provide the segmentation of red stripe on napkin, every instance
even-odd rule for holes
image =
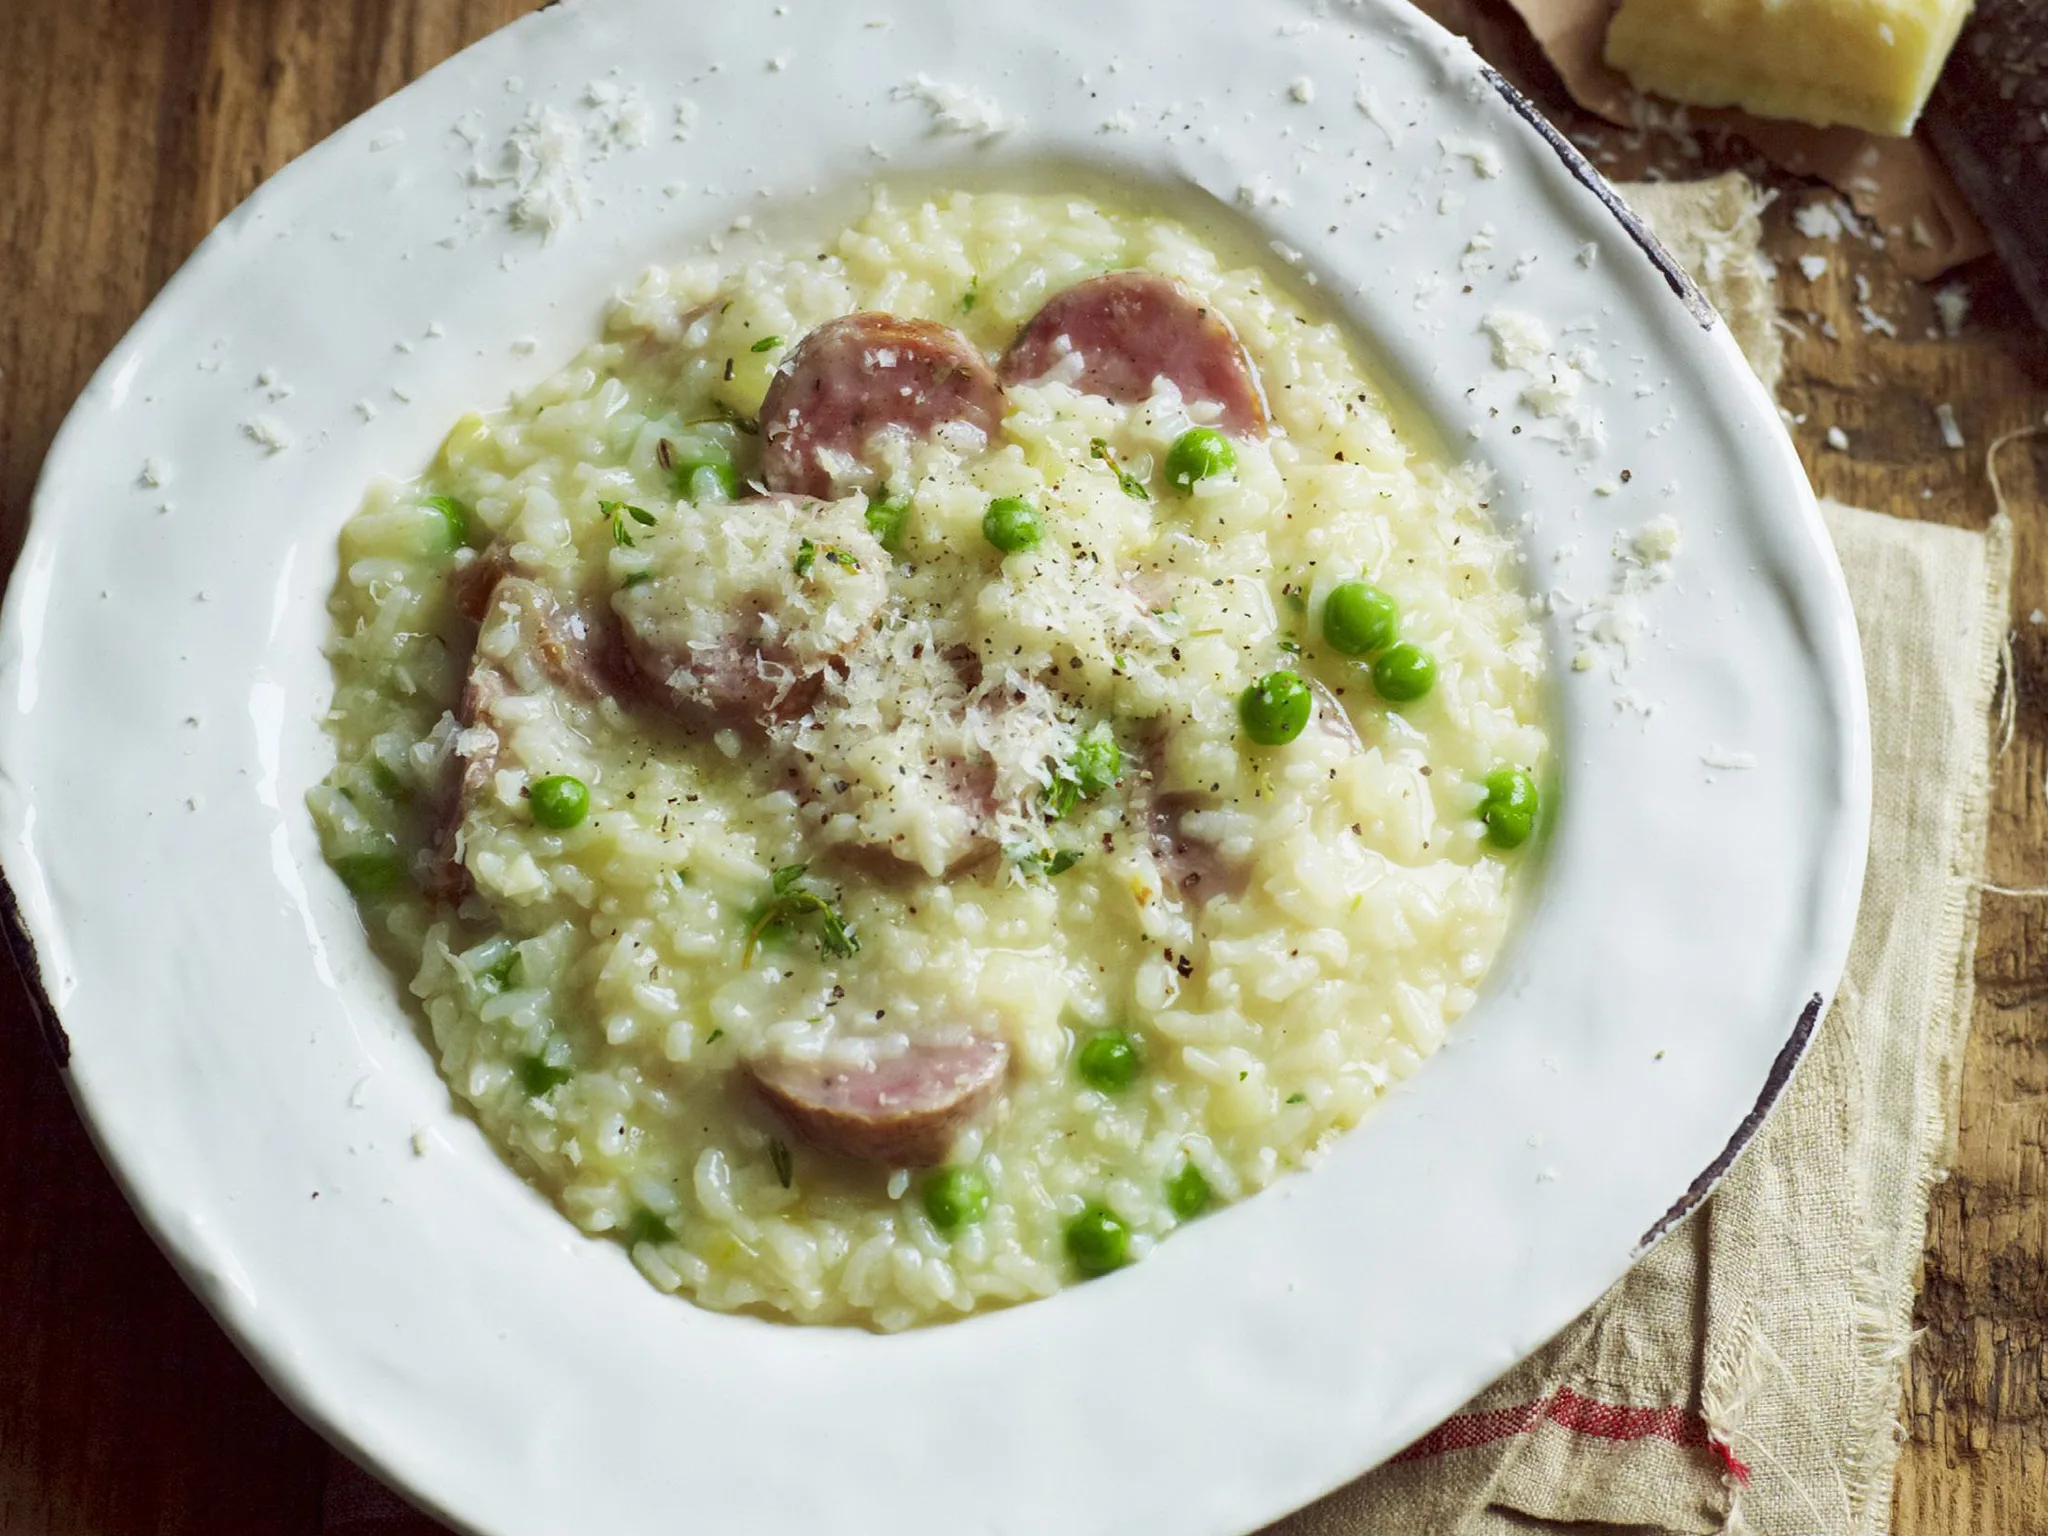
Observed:
[[[1748,1482],[1748,1469],[1725,1443],[1713,1437],[1698,1413],[1677,1407],[1647,1408],[1603,1402],[1562,1387],[1550,1396],[1513,1407],[1456,1415],[1391,1459],[1395,1462],[1408,1462],[1482,1446],[1511,1436],[1529,1433],[1547,1421],[1571,1432],[1616,1441],[1662,1439],[1679,1446],[1704,1448],[1713,1452],[1739,1484]]]

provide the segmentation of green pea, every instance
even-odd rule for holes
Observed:
[[[1079,794],[1083,799],[1094,798],[1121,782],[1123,764],[1121,750],[1106,720],[1097,724],[1079,737],[1067,763]]]
[[[452,552],[467,545],[470,538],[471,520],[469,511],[465,505],[453,497],[444,495],[430,495],[422,498],[421,505],[439,514],[443,522],[445,532],[440,535],[444,550]]]
[[[332,868],[352,894],[361,899],[375,899],[391,893],[403,882],[406,874],[406,864],[401,854],[394,848],[353,852],[339,855],[330,860]]]
[[[589,810],[590,799],[588,789],[582,781],[570,775],[551,775],[531,783],[529,795],[533,819],[538,825],[557,830],[572,828],[584,820]]]
[[[1165,1190],[1168,1206],[1178,1220],[1187,1221],[1202,1213],[1210,1204],[1212,1197],[1211,1187],[1203,1172],[1190,1160],[1166,1181]]]
[[[1436,661],[1427,651],[1412,643],[1402,642],[1383,652],[1372,664],[1374,686],[1382,698],[1391,702],[1404,703],[1420,699],[1430,691],[1436,679]]]
[[[1364,655],[1381,651],[1395,644],[1398,637],[1399,609],[1394,599],[1383,590],[1361,579],[1342,583],[1331,591],[1325,602],[1322,623],[1324,639],[1333,648],[1347,655]]]
[[[1312,697],[1308,685],[1295,673],[1283,670],[1270,673],[1250,685],[1239,699],[1239,716],[1246,733],[1255,743],[1264,746],[1284,745],[1296,739],[1306,727],[1312,711]]]
[[[864,516],[868,529],[885,550],[891,553],[898,553],[911,508],[908,501],[890,500],[869,503]]]
[[[1039,512],[1026,500],[1016,497],[998,497],[990,501],[982,523],[984,535],[990,544],[1006,554],[1026,551],[1036,547],[1042,539],[1042,524]]]
[[[1065,1247],[1076,1268],[1085,1276],[1092,1278],[1110,1273],[1128,1263],[1130,1232],[1126,1223],[1100,1203],[1092,1203],[1066,1224],[1064,1235]]]
[[[1211,428],[1192,428],[1178,436],[1169,448],[1165,461],[1167,482],[1182,492],[1189,492],[1197,482],[1234,473],[1237,464],[1234,449],[1223,433]]]
[[[739,478],[728,449],[716,439],[692,440],[687,446],[671,444],[670,467],[676,494],[693,503],[737,499],[739,492]]]
[[[1524,769],[1510,766],[1495,769],[1484,779],[1485,795],[1479,808],[1479,815],[1486,822],[1488,840],[1496,846],[1505,849],[1517,847],[1527,839],[1533,829],[1539,807],[1538,790],[1533,776]]]
[[[1081,1078],[1089,1085],[1105,1092],[1120,1092],[1129,1087],[1137,1076],[1141,1065],[1137,1043],[1128,1032],[1120,1028],[1111,1027],[1096,1032],[1082,1043],[1076,1055],[1076,1069]]]
[[[941,1233],[951,1237],[960,1227],[982,1221],[990,1205],[991,1191],[986,1177],[975,1167],[956,1166],[938,1169],[925,1183],[922,1199],[926,1214]]]

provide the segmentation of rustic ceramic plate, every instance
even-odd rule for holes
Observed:
[[[340,1444],[458,1526],[505,1535],[575,1531],[1238,1533],[1280,1515],[1400,1448],[1581,1310],[1720,1173],[1779,1088],[1844,960],[1863,864],[1869,769],[1858,652],[1843,586],[1793,451],[1724,329],[1582,163],[1459,44],[1391,0],[1315,10],[1271,0],[1222,5],[817,0],[711,6],[616,0],[549,8],[471,48],[281,172],[215,232],[98,372],[49,456],[0,635],[0,855],[69,1084],[129,1197],[208,1304],[284,1395]],[[654,1292],[615,1245],[585,1240],[505,1168],[451,1103],[347,897],[322,864],[301,795],[325,770],[323,636],[337,530],[373,473],[421,467],[458,412],[553,372],[594,329],[611,288],[752,218],[823,222],[879,175],[937,184],[1117,186],[1266,248],[1354,324],[1451,451],[1490,462],[1549,612],[1561,792],[1535,898],[1482,1003],[1439,1056],[1316,1169],[1193,1228],[1136,1269],[1015,1310],[892,1338],[715,1315]],[[1504,310],[1539,321],[1552,343],[1528,369],[1501,368],[1481,319]],[[1684,540],[1661,586],[1608,601],[1660,574],[1614,552],[1667,514]],[[520,117],[553,111],[562,167],[519,167],[500,152]],[[1559,414],[1537,415],[1522,390],[1561,369],[1579,391]]]

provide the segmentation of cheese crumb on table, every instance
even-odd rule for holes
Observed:
[[[1945,336],[1952,338],[1960,334],[1969,314],[1971,302],[1967,285],[1959,281],[1944,286],[1935,292],[1933,300],[1940,325]]]
[[[1839,240],[1845,226],[1834,206],[1827,199],[1807,203],[1795,210],[1792,216],[1795,229],[1805,238],[1826,240],[1831,242]]]

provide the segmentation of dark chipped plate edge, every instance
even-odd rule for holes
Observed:
[[[1804,1007],[1786,1041],[1773,1062],[1754,1105],[1734,1131],[1725,1147],[1646,1233],[1637,1244],[1636,1254],[1639,1258],[1700,1205],[1729,1170],[1762,1127],[1804,1055],[1824,1008],[1824,996],[1815,992]]]
[[[1503,99],[1546,142],[1576,181],[1596,196],[1657,269],[1669,287],[1701,327],[1711,331],[1720,321],[1717,313],[1692,278],[1641,219],[1617,194],[1611,184],[1532,102],[1528,97],[1494,68],[1481,63],[1481,74]]]

